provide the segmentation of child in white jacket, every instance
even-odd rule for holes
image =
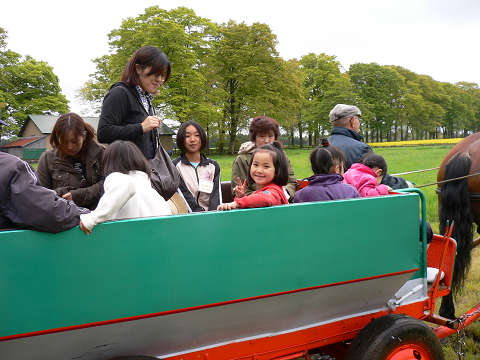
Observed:
[[[151,185],[149,176],[151,167],[144,156],[135,144],[129,141],[116,140],[106,149],[103,161],[103,167],[106,177],[104,183],[104,194],[100,199],[97,208],[93,211],[80,217],[80,229],[88,235],[96,224],[109,220],[170,215],[171,211],[167,203]]]

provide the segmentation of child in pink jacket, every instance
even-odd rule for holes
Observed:
[[[359,192],[361,197],[370,197],[374,196],[387,195],[390,189],[387,185],[380,184],[387,171],[387,165],[385,159],[380,155],[370,152],[361,159],[360,163],[354,163],[346,173],[345,171],[343,182],[354,186]]]

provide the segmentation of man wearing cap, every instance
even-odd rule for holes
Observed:
[[[329,119],[333,126],[329,142],[333,145],[341,149],[345,157],[345,171],[349,169],[352,164],[359,162],[364,155],[372,150],[370,146],[362,141],[363,137],[359,133],[361,113],[360,109],[355,105],[338,104],[329,112]],[[381,183],[389,186],[393,189],[407,188],[410,185],[402,178],[398,177],[394,177],[386,173]]]
[[[329,141],[331,144],[341,149],[345,157],[345,170],[349,169],[352,164],[358,162],[364,155],[372,150],[370,146],[362,141],[363,139],[359,133],[361,113],[360,109],[354,105],[338,104],[330,111],[329,118],[333,126],[333,127]]]

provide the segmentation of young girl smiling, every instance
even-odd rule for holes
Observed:
[[[194,212],[215,210],[221,202],[220,167],[217,162],[204,156],[201,152],[206,146],[207,140],[205,131],[201,125],[194,121],[186,121],[180,127],[177,133],[176,143],[182,153],[180,157],[176,158],[173,162],[181,175],[180,190],[189,206],[190,210]]]
[[[288,183],[288,162],[280,145],[277,141],[272,144],[268,144],[256,149],[253,155],[249,170],[249,180],[257,185],[258,189],[250,195],[245,196],[245,192],[247,185],[247,179],[239,179],[239,183],[235,188],[235,198],[233,202],[219,205],[217,210],[228,210],[240,208],[252,208],[265,207],[284,204],[289,204],[282,187]]]
[[[265,116],[258,116],[251,120],[249,131],[249,136],[251,141],[246,142],[241,145],[232,167],[232,176],[231,183],[232,195],[235,195],[235,187],[240,184],[238,178],[247,179],[245,191],[246,196],[251,194],[259,188],[248,178],[249,167],[254,151],[264,145],[270,144],[278,140],[280,133],[279,124],[275,119]],[[284,187],[286,195],[289,200],[294,196],[297,184],[296,177],[287,156],[283,154],[287,162],[289,179]]]

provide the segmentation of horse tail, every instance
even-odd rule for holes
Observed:
[[[467,179],[458,180],[444,183],[441,188],[439,211],[440,233],[444,234],[446,230],[447,220],[454,221],[454,226],[452,236],[457,241],[457,254],[454,267],[452,282],[452,287],[454,294],[462,289],[471,261],[472,240],[473,234],[473,214],[470,199],[470,194],[468,188]],[[471,167],[471,157],[466,153],[459,153],[452,157],[447,163],[445,167],[445,175],[444,180],[451,179],[468,175]]]

